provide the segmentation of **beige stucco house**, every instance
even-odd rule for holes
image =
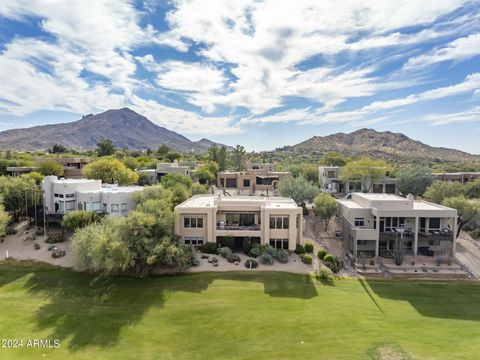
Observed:
[[[362,253],[366,256],[377,256],[387,255],[393,251],[397,236],[404,239],[406,254],[415,255],[446,255],[453,256],[455,252],[455,246],[457,223],[457,210],[421,200],[416,200],[410,195],[406,198],[391,194],[353,193],[350,200],[337,200],[339,204],[339,214],[342,220],[342,234],[345,248],[356,257]]]
[[[249,238],[252,243],[268,244],[274,247],[287,249],[293,251],[298,243],[302,243],[302,208],[297,206],[293,200],[288,198],[271,197],[228,196],[205,194],[193,196],[175,208],[176,215],[175,232],[185,244],[199,245],[208,242],[216,242],[223,237],[233,237],[235,241],[235,246],[240,248],[245,238]]]
[[[276,190],[282,180],[291,176],[290,172],[271,171],[259,169],[249,169],[249,170],[237,172],[235,171],[225,171],[217,173],[217,187],[226,190],[231,194],[240,195],[251,195],[272,196],[276,195]]]
[[[374,181],[371,185],[369,189],[363,189],[360,181],[345,181],[341,179],[342,166],[319,166],[319,180],[320,188],[325,192],[340,196],[353,192],[361,192],[359,191],[377,193],[398,194],[397,180],[395,178],[391,177],[389,171],[385,170],[385,175],[380,179]]]

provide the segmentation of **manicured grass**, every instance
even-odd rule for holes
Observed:
[[[480,356],[480,284],[467,282],[361,281],[354,279],[336,280],[333,285],[323,284],[307,276],[279,273],[209,273],[140,279],[124,277],[98,277],[31,263],[10,262],[0,262],[0,333],[2,338],[15,339],[48,339],[61,339],[60,349],[0,349],[0,359],[255,359],[357,359],[380,358],[382,354],[394,355],[391,359],[471,359]]]

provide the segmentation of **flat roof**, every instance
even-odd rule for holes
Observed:
[[[89,179],[74,179],[70,178],[66,179],[67,178],[63,178],[59,179],[53,180],[53,183],[62,184],[71,184],[90,183],[94,183],[99,181],[101,180]]]
[[[337,199],[337,202],[349,208],[364,209],[369,209],[369,207],[364,207],[360,205],[352,200],[342,199]]]
[[[211,207],[215,205],[241,204],[243,203],[246,205],[250,204],[254,205],[256,204],[260,206],[263,205],[267,208],[297,208],[297,206],[293,199],[282,197],[272,197],[250,196],[221,196],[210,194],[204,195],[196,195],[177,206],[186,208],[195,207]]]
[[[403,201],[408,200],[405,198],[394,194],[378,193],[355,193],[356,196],[361,197],[368,200],[375,201]]]

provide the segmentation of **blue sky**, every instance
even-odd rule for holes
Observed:
[[[434,1],[412,0],[387,1],[243,0],[177,0],[173,1],[67,0],[11,0],[0,3],[0,130],[77,120],[83,115],[127,106],[159,124],[194,139],[205,137],[232,145],[243,144],[250,150],[267,150],[300,142],[314,135],[325,135],[337,132],[350,132],[363,127],[400,132],[434,146],[454,147],[474,153],[480,152],[480,2],[455,0]]]

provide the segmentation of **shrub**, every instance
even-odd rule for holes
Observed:
[[[50,244],[61,243],[59,242],[64,242],[65,240],[62,235],[63,234],[52,234],[48,236],[45,242]]]
[[[252,256],[257,257],[264,253],[265,249],[265,246],[257,244],[255,244],[251,249],[250,253],[251,253]]]
[[[309,265],[312,264],[313,259],[312,258],[311,256],[306,254],[302,254],[301,257],[302,262]]]
[[[333,274],[331,269],[323,265],[320,265],[316,270],[316,275],[319,279],[328,281],[332,279],[332,274]]]
[[[8,226],[6,229],[6,234],[9,235],[15,235],[17,232],[16,228],[13,226]]]
[[[38,229],[35,231],[35,235],[38,236],[42,236],[44,234],[44,230],[42,229]]]
[[[251,252],[252,246],[251,242],[249,238],[244,238],[242,246],[243,248],[244,253],[248,256],[251,256]]]
[[[275,251],[274,259],[281,263],[287,263],[289,258],[289,254],[288,250],[282,249],[277,249],[276,253]]]
[[[217,254],[217,246],[215,242],[208,242],[204,244],[200,246],[199,245],[199,250],[204,253],[211,254]]]
[[[228,247],[222,247],[217,250],[218,254],[224,258],[228,258],[227,259],[233,255],[233,254],[232,250]]]
[[[239,255],[234,253],[232,253],[227,255],[227,261],[231,263],[238,262],[242,261],[241,260]]]
[[[261,254],[258,259],[261,264],[268,265],[273,265],[274,261],[273,257],[270,255],[266,253],[262,254]]]
[[[480,228],[476,228],[472,230],[470,234],[472,237],[472,238],[476,239],[480,239]]]
[[[244,264],[245,267],[249,269],[253,269],[257,268],[259,264],[256,260],[252,259],[247,259]]]
[[[324,262],[327,263],[334,263],[335,261],[335,256],[331,254],[326,254],[323,259]]]
[[[312,243],[308,242],[304,244],[304,248],[306,253],[313,253],[314,247],[314,245]]]
[[[324,249],[322,248],[318,250],[317,255],[318,259],[323,260],[325,259],[323,258],[327,255],[327,251]]]
[[[230,236],[224,236],[226,237],[222,237],[219,239],[219,243],[221,247],[227,247],[231,249],[233,249],[234,245],[234,238]]]
[[[297,244],[296,246],[295,253],[299,255],[305,254],[305,249],[301,244]]]
[[[264,247],[263,252],[264,253],[265,253],[273,257],[275,257],[276,253],[277,253],[277,249],[268,245],[269,246]]]

